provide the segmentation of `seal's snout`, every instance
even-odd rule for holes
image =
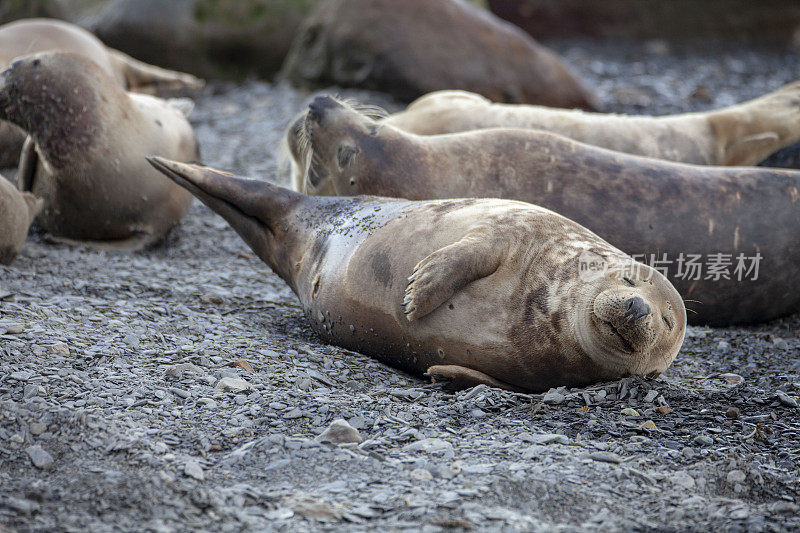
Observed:
[[[327,95],[323,95],[315,98],[309,105],[309,117],[313,120],[320,122],[324,117],[327,111],[340,107],[341,107],[341,104],[331,97]]]
[[[650,314],[651,310],[649,306],[641,297],[637,296],[626,300],[624,318],[630,323],[637,323]]]

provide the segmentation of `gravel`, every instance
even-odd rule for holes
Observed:
[[[685,345],[670,369],[656,380],[631,378],[580,389],[557,389],[541,395],[522,395],[481,386],[454,394],[352,352],[323,344],[309,329],[296,298],[221,219],[196,202],[185,222],[157,248],[133,255],[47,244],[35,232],[14,265],[0,268],[0,354],[0,525],[0,531],[147,530],[159,531],[324,530],[350,531],[539,530],[640,530],[767,531],[800,529],[798,463],[800,459],[800,318],[793,317],[750,328],[689,328]],[[569,41],[554,44],[597,87],[609,110],[662,113],[722,106],[762,94],[800,76],[800,55],[716,45],[681,48]],[[238,85],[212,83],[192,116],[208,164],[240,173],[283,180],[275,154],[283,129],[311,95],[252,80]],[[386,96],[343,90],[345,95],[397,108]],[[320,437],[332,424],[350,435],[339,445]]]

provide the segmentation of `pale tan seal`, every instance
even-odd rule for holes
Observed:
[[[539,130],[490,129],[446,135],[418,136],[374,120],[329,97],[319,97],[311,105],[298,142],[288,143],[303,149],[298,162],[305,178],[300,189],[315,194],[348,196],[370,194],[419,200],[466,197],[515,199],[540,205],[578,222],[627,253],[658,261],[682,296],[692,301],[690,323],[720,325],[761,322],[800,311],[800,292],[792,289],[800,284],[800,172],[762,167],[727,167],[688,165],[610,151]]]
[[[734,166],[757,165],[774,152],[800,140],[800,82],[794,82],[766,95],[740,104],[711,111],[659,116],[604,114],[539,106],[494,103],[480,95],[464,91],[437,91],[424,96],[411,103],[408,108],[387,118],[385,123],[411,133],[423,135],[446,134],[488,128],[521,128],[546,130],[589,144],[628,153],[692,164]]]
[[[9,265],[19,253],[27,237],[29,228],[34,219],[41,209],[43,201],[26,192],[21,193],[6,179],[0,175],[0,264]]]
[[[67,22],[51,19],[24,19],[0,26],[0,70],[6,69],[16,57],[47,51],[58,51],[78,53],[90,58],[118,82],[120,86],[135,92],[158,95],[173,94],[200,90],[204,85],[203,81],[189,74],[167,70],[138,61],[123,53],[105,46],[97,37],[80,27]],[[25,134],[8,122],[0,122],[0,166],[9,166],[17,163]]]
[[[160,154],[184,161],[199,160],[198,146],[193,130],[183,114],[163,100],[150,96],[127,93],[94,62],[82,55],[50,52],[19,58],[0,75],[0,118],[13,122],[28,133],[18,172],[18,184],[21,190],[30,191],[44,200],[44,208],[37,222],[56,239],[65,242],[77,241],[131,250],[140,249],[157,241],[185,215],[191,202],[191,195],[156,172],[145,160],[147,154]]]
[[[542,391],[558,385],[575,386],[631,375],[656,375],[664,371],[681,348],[685,328],[685,310],[679,295],[665,278],[648,267],[633,263],[630,258],[581,226],[546,209],[515,201],[469,199],[420,202],[371,197],[331,198],[309,197],[263,181],[243,179],[204,167],[151,158],[153,165],[226,219],[257,254],[295,291],[314,330],[325,340],[411,371],[444,377],[462,386],[483,383],[523,391]],[[582,274],[581,265],[587,256],[603,263],[607,268]]]

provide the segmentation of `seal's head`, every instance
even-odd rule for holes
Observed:
[[[355,104],[326,95],[317,97],[310,104],[308,110],[294,121],[287,131],[286,142],[295,164],[301,175],[301,180],[295,179],[295,186],[301,192],[316,195],[358,195],[356,177],[365,171],[366,162],[363,152],[365,148],[375,145],[377,132],[381,127],[377,121],[387,115],[380,108]]]
[[[30,134],[47,155],[48,162],[56,166],[72,155],[83,157],[82,151],[99,127],[97,115],[102,106],[125,93],[103,69],[89,58],[75,53],[59,52],[44,52],[17,58],[0,75],[0,118],[15,124]]]
[[[657,376],[667,368],[677,354],[683,342],[686,324],[686,313],[683,301],[674,287],[661,273],[646,265],[631,261],[625,261],[609,264],[608,258],[598,256],[603,263],[600,269],[589,272],[581,268],[576,312],[573,323],[576,338],[582,348],[597,365],[617,375],[638,375]]]

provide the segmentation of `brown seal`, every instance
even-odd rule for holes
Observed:
[[[120,86],[132,91],[149,94],[165,95],[199,90],[205,85],[203,81],[191,75],[164,69],[138,61],[117,50],[108,48],[91,33],[76,25],[54,19],[24,19],[0,26],[0,70],[7,68],[16,57],[48,51],[58,51],[78,53],[90,58],[118,82]],[[9,166],[17,163],[25,134],[17,128],[6,122],[0,122],[0,166]]]
[[[198,145],[192,128],[181,112],[159,98],[126,92],[93,61],[82,55],[50,52],[20,57],[0,75],[0,118],[14,123],[28,133],[18,172],[18,186],[44,200],[44,208],[38,219],[39,225],[61,242],[79,241],[129,250],[140,249],[158,240],[185,215],[191,202],[191,195],[156,172],[145,160],[146,155],[155,153],[186,161],[198,160]]]
[[[661,116],[604,114],[539,106],[494,103],[480,95],[464,91],[437,91],[424,96],[411,103],[408,108],[387,118],[386,124],[419,135],[444,134],[491,128],[512,128],[539,129],[562,135],[581,142],[627,153],[692,164],[734,166],[756,165],[776,151],[800,140],[800,82],[794,82],[764,96],[736,105],[711,111]]]
[[[299,298],[312,328],[327,341],[408,370],[446,378],[461,386],[483,383],[523,391],[542,391],[554,386],[576,386],[631,375],[656,375],[664,371],[680,349],[685,331],[685,310],[679,295],[662,275],[636,262],[583,227],[546,209],[516,201],[471,199],[419,202],[373,197],[328,198],[306,196],[263,181],[244,179],[203,167],[150,158],[153,165],[226,219],[262,260],[287,282]],[[588,257],[605,265],[603,269],[581,270]]]
[[[0,264],[9,265],[19,253],[26,239],[30,225],[42,207],[42,200],[35,198],[32,194],[25,192],[20,193],[8,180],[0,175]]]
[[[421,136],[410,134],[364,116],[330,97],[316,98],[300,131],[305,139],[288,144],[306,148],[297,161],[306,170],[303,190],[313,194],[342,195],[372,194],[413,199],[468,197],[515,199],[541,205],[578,222],[629,254],[649,260],[659,259],[659,265],[684,298],[692,300],[690,322],[717,325],[761,322],[800,311],[800,292],[791,289],[800,283],[800,172],[761,167],[723,167],[688,165],[620,153],[584,144],[545,131],[515,129],[491,129],[447,135]]]

